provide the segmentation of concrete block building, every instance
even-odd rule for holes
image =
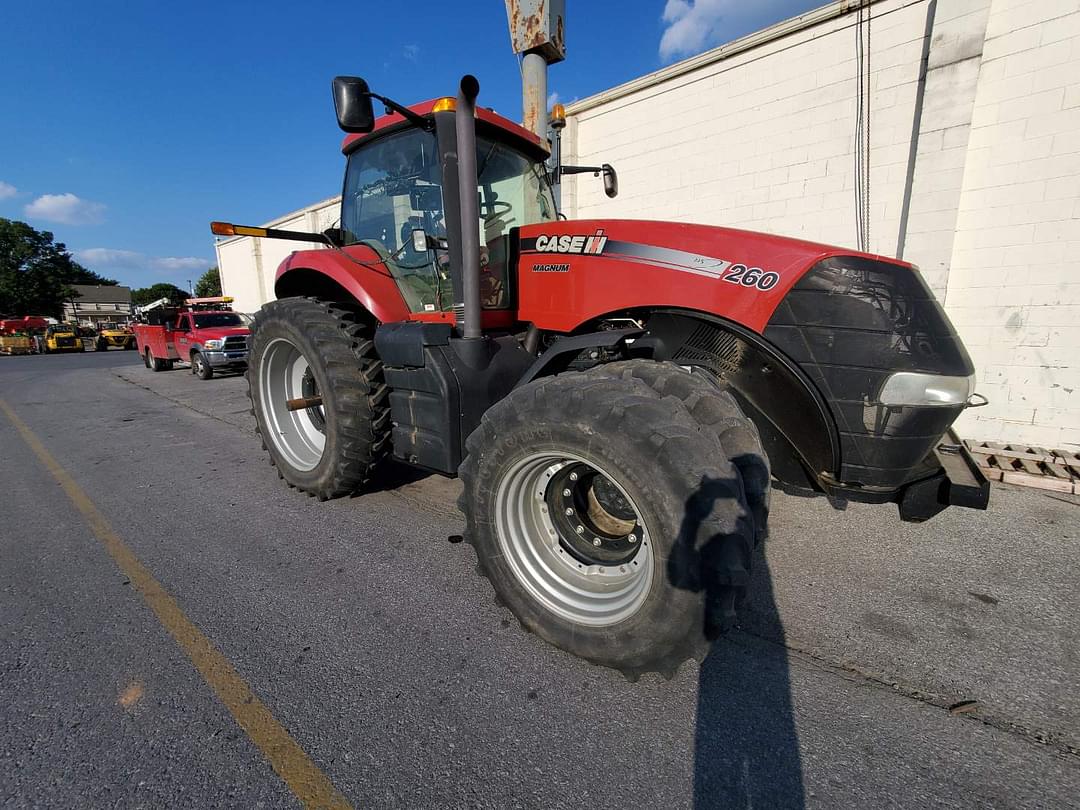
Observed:
[[[939,296],[973,356],[988,406],[966,412],[958,427],[967,438],[1055,447],[1080,447],[1080,161],[1080,0],[842,0],[569,105],[562,146],[565,163],[615,165],[620,175],[620,195],[609,200],[591,174],[565,178],[562,206],[570,218],[615,217],[674,220],[747,228],[865,249],[914,262]],[[217,244],[224,291],[250,310],[272,297],[273,270],[295,244],[234,238]],[[336,197],[267,224],[309,230],[325,228],[337,219]]]

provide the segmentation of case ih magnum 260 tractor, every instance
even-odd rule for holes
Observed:
[[[900,261],[802,241],[724,228],[665,222],[559,219],[551,187],[553,174],[595,170],[613,197],[616,181],[611,167],[545,167],[549,152],[534,134],[476,105],[477,81],[465,76],[457,96],[406,107],[371,92],[361,78],[338,77],[332,87],[347,160],[339,226],[317,235],[214,223],[213,233],[324,242],[328,249],[295,251],[278,269],[273,300],[256,315],[248,376],[254,413],[270,460],[287,483],[323,500],[351,493],[377,479],[386,456],[463,480],[467,537],[498,596],[526,628],[565,650],[633,677],[652,670],[670,676],[686,658],[703,656],[716,633],[731,624],[748,583],[755,548],[766,536],[771,481],[844,499],[898,504],[902,520],[923,521],[950,504],[985,509],[989,487],[949,427],[973,397],[973,367],[949,320],[914,267]],[[374,120],[372,98],[386,104],[387,115]]]

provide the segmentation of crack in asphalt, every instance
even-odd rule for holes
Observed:
[[[947,711],[956,705],[956,701],[933,692],[910,684],[881,672],[869,669],[855,662],[832,658],[815,651],[803,644],[786,639],[782,641],[754,632],[740,629],[728,639],[738,645],[737,635],[741,635],[756,639],[770,646],[784,649],[793,654],[791,658],[807,667],[835,675],[851,682],[858,680],[874,688],[890,691],[920,703]],[[977,722],[1003,732],[1023,739],[1036,746],[1052,749],[1068,761],[1080,761],[1080,747],[1065,740],[1062,735],[1031,727],[991,712],[983,713],[981,708],[955,715],[960,719]],[[750,645],[741,642],[742,647],[749,649]]]
[[[123,381],[142,389],[168,401],[235,428],[240,427],[234,423],[211,412],[203,410],[189,403],[183,401],[154,389],[138,381],[125,376],[119,372],[113,371],[114,376]],[[238,413],[244,413],[245,411],[235,412]]]
[[[738,639],[739,636],[755,639],[768,646],[786,650],[792,659],[806,667],[830,674],[851,682],[857,680],[873,688],[890,691],[922,704],[947,711],[957,702],[936,693],[905,682],[888,674],[870,669],[855,662],[830,657],[813,650],[810,646],[786,639],[782,641],[761,634],[741,629],[727,636],[727,640],[748,649],[750,645]],[[1035,746],[1052,750],[1068,762],[1080,762],[1080,745],[1074,745],[1059,734],[1028,726],[990,711],[984,713],[981,708],[956,715],[958,719],[975,722],[1022,739]],[[382,490],[395,498],[448,519],[462,519],[460,511],[395,490]],[[212,413],[170,396],[117,372],[113,372],[117,378],[176,404],[235,428],[239,426]]]

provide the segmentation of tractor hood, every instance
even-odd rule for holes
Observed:
[[[839,256],[858,256],[914,271],[911,265],[893,259],[801,240],[730,228],[671,222],[623,220],[579,220],[544,223],[522,227],[519,232],[521,296],[520,317],[548,330],[570,331],[593,319],[616,311],[648,307],[677,307],[701,311],[732,320],[761,333],[777,307],[800,278],[823,259]]]

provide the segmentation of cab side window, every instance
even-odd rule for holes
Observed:
[[[452,289],[445,255],[439,256],[435,250],[415,251],[412,245],[413,228],[423,229],[429,236],[446,237],[441,185],[441,172],[434,133],[413,130],[379,139],[353,153],[349,158],[342,204],[341,224],[346,244],[362,243],[375,250],[391,272],[410,310],[414,312],[445,311],[452,307]]]

